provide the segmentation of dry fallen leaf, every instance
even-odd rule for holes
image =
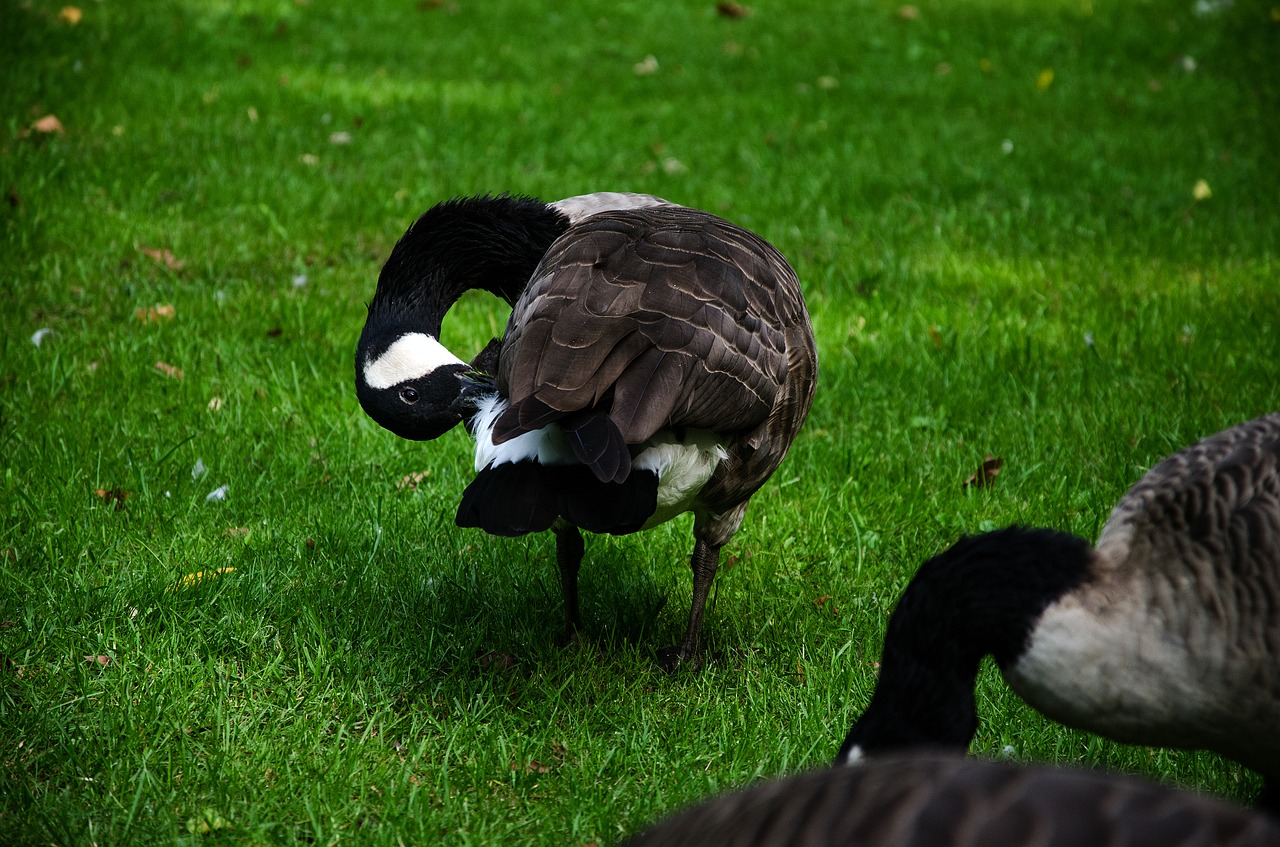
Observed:
[[[716,11],[720,16],[732,19],[741,19],[747,17],[751,14],[751,10],[742,4],[729,0],[725,0],[716,4]]]
[[[242,538],[247,537],[250,533],[250,529],[247,527],[229,527],[224,531],[224,535],[228,537],[238,537]]]
[[[897,16],[903,20],[914,20],[918,18],[920,13],[918,7],[909,4],[900,6],[897,12]]]
[[[642,61],[636,63],[633,67],[633,72],[639,76],[646,76],[655,74],[659,69],[659,63],[655,56],[651,55],[647,55]]]
[[[145,308],[140,307],[135,310],[135,315],[142,323],[157,323],[163,320],[172,319],[176,313],[175,308],[170,304],[163,304]]]
[[[422,481],[430,475],[430,470],[408,474],[397,483],[397,488],[403,490],[415,490]]]
[[[83,16],[82,12],[78,7],[72,6],[66,6],[61,9],[59,15],[60,20],[68,24],[73,26],[77,24],[81,21]]]
[[[83,657],[89,663],[104,667],[108,666],[112,661],[109,656],[103,655],[88,654]]]
[[[532,760],[523,767],[526,772],[543,774],[547,773],[551,770],[550,766],[544,764],[536,760]],[[509,765],[511,772],[522,770],[514,760]]]
[[[64,127],[56,116],[50,114],[38,119],[31,125],[31,129],[38,133],[45,134],[64,134]]]
[[[194,586],[205,579],[211,579],[226,573],[235,571],[234,567],[229,566],[210,571],[201,571],[186,575],[180,579],[175,588],[189,588]]]
[[[509,670],[515,666],[516,662],[515,658],[509,654],[497,651],[478,651],[478,660],[481,668],[492,669]]]
[[[94,493],[106,503],[113,503],[116,511],[120,511],[124,509],[126,499],[131,496],[131,492],[118,488],[111,489],[94,489]]]
[[[963,484],[963,488],[976,487],[985,487],[991,485],[999,474],[1004,460],[988,454],[984,459],[977,472],[969,476]]]
[[[170,270],[175,271],[183,269],[185,263],[181,260],[176,259],[171,251],[167,249],[156,248],[140,247],[140,251],[152,259],[165,265]]]
[[[223,398],[216,395],[211,398],[207,406],[208,410],[216,412],[219,411],[223,408],[224,402]]]
[[[159,371],[172,378],[180,380],[184,378],[185,374],[180,368],[161,361],[157,361],[154,366]]]

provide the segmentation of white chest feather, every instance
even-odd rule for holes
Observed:
[[[1134,743],[1155,743],[1194,724],[1216,707],[1206,700],[1206,674],[1212,677],[1215,669],[1206,666],[1206,657],[1193,656],[1186,645],[1151,608],[1113,609],[1102,615],[1086,608],[1072,596],[1046,608],[1023,655],[1003,673],[1008,682],[1029,704],[1058,721]]]
[[[720,440],[712,433],[702,430],[686,430],[680,438],[670,431],[661,431],[640,447],[632,462],[633,469],[653,472],[658,475],[657,510],[645,527],[654,526],[688,510],[694,505],[697,495],[728,454]],[[576,459],[561,429],[555,424],[523,434],[501,444],[493,444],[492,433],[495,420],[509,404],[495,394],[480,400],[471,426],[476,441],[475,470],[510,462],[533,461],[545,465],[561,465],[575,463]]]
[[[477,404],[478,408],[472,423],[473,435],[476,442],[475,469],[478,472],[489,466],[512,462],[533,461],[546,465],[571,463],[575,460],[571,449],[559,426],[552,424],[542,429],[522,434],[501,444],[495,444],[492,439],[492,431],[496,418],[510,405],[495,394],[481,398]]]
[[[646,526],[652,526],[670,519],[692,507],[698,494],[720,464],[729,454],[715,434],[702,430],[687,430],[679,440],[669,431],[660,431],[644,447],[633,462],[633,467],[642,470],[651,470],[658,474],[657,511]]]

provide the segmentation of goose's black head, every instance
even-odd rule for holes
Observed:
[[[356,365],[357,396],[365,412],[381,426],[404,438],[412,440],[429,440],[441,436],[471,413],[476,395],[484,384],[475,378],[472,368],[451,353],[432,336],[422,332],[406,331],[381,334],[375,326],[371,333],[368,324],[359,346]]]
[[[459,198],[436,205],[414,222],[396,244],[381,271],[356,352],[356,394],[365,412],[384,428],[411,440],[436,439],[472,413],[477,394],[492,390],[492,383],[438,342],[445,312],[469,289],[483,289],[512,304],[519,297],[549,246],[570,225],[567,217],[541,200],[507,196]]]

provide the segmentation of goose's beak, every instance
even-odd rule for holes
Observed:
[[[496,381],[491,375],[474,370],[459,370],[456,375],[460,382],[460,391],[450,406],[450,410],[465,420],[469,420],[476,411],[478,400],[482,397],[496,392]]]

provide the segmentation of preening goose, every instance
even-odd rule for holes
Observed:
[[[869,706],[845,739],[836,762],[853,762],[865,754],[920,745],[968,746],[977,727],[973,685],[981,657],[992,654],[1010,686],[1027,702],[1052,719],[1126,743],[1214,750],[1262,773],[1266,784],[1260,805],[1276,809],[1276,781],[1280,776],[1280,412],[1220,432],[1158,463],[1124,497],[1112,512],[1095,547],[1064,532],[1012,528],[964,539],[920,567],[898,603],[887,628],[878,683]]]
[[[446,201],[425,212],[397,242],[381,272],[356,353],[357,394],[365,411],[382,426],[408,439],[433,439],[463,420],[476,440],[476,476],[462,495],[457,524],[510,536],[553,529],[570,631],[579,629],[577,580],[584,547],[579,530],[626,535],[688,511],[694,512],[693,600],[684,641],[661,658],[671,668],[696,656],[704,606],[718,565],[719,550],[737,532],[749,499],[778,467],[809,412],[817,382],[814,338],[797,278],[781,254],[758,236],[717,217],[645,195],[604,193],[546,203],[525,197],[475,197]],[[514,305],[504,335],[467,364],[438,342],[443,316],[458,297],[471,288],[487,290]]]
[[[1037,767],[934,754],[871,760],[860,767],[814,771],[721,796],[671,817],[624,843],[624,847],[992,847],[1256,847],[1280,844],[1280,824],[1267,817],[1214,799],[1133,778],[1097,772]]]

